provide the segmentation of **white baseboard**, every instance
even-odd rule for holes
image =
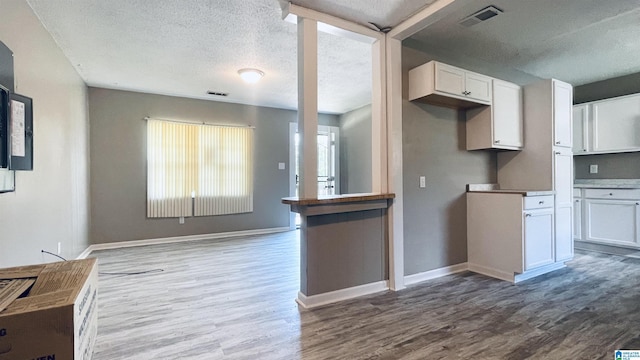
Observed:
[[[217,239],[234,237],[258,235],[267,234],[290,231],[288,226],[284,227],[261,229],[227,232],[219,233],[192,235],[173,237],[150,239],[126,241],[91,245],[76,258],[78,259],[82,259],[87,257],[93,251],[133,247],[151,245],[173,243],[191,241],[195,241]]]
[[[530,270],[520,274],[511,273],[475,264],[469,264],[469,270],[478,273],[491,277],[511,282],[516,283],[536,277],[540,275],[566,267],[565,262],[557,262]]]
[[[408,275],[404,277],[404,285],[411,285],[419,283],[425,281],[449,275],[454,274],[468,270],[468,265],[466,262],[458,264],[440,268],[424,272]]]
[[[554,263],[544,266],[539,267],[535,269],[524,272],[525,273],[515,275],[514,282],[515,283],[530,279],[537,276],[544,274],[566,267],[565,262],[557,262],[559,263]]]
[[[389,282],[385,280],[377,282],[366,284],[315,295],[307,296],[299,292],[296,302],[306,309],[309,309],[332,303],[346,300],[362,296],[389,290]]]

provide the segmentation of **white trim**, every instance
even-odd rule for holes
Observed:
[[[559,262],[553,263],[548,265],[539,267],[535,269],[524,272],[525,273],[515,275],[514,279],[514,283],[516,283],[536,277],[562,268],[566,267],[565,262]]]
[[[404,285],[411,285],[416,284],[421,282],[438,278],[445,276],[454,274],[469,270],[467,262],[458,264],[444,267],[424,272],[408,275],[404,277]]]
[[[553,271],[566,267],[565,262],[558,262],[532,269],[520,274],[511,273],[474,264],[468,264],[469,271],[475,272],[484,275],[511,282],[515,284]]]
[[[389,290],[388,281],[382,281],[366,284],[315,295],[307,296],[299,292],[296,302],[306,309],[309,309],[325,305],[358,297]]]
[[[391,37],[395,39],[402,40],[406,39],[447,16],[452,14],[456,10],[460,9],[466,4],[471,4],[472,0],[437,0],[421,10],[415,13],[392,29],[388,34]]]
[[[91,249],[92,245],[90,245],[81,253],[76,257],[76,260],[86,259],[93,250]]]
[[[87,257],[91,252],[101,250],[106,250],[124,248],[142,246],[192,241],[209,240],[245,236],[267,234],[290,231],[289,227],[279,227],[277,228],[272,228],[227,232],[208,234],[190,235],[173,237],[137,240],[119,242],[96,244],[91,245],[76,258],[78,259],[82,259]]]

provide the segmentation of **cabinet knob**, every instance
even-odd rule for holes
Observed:
[[[544,201],[539,201],[539,204],[544,204]]]
[[[557,151],[555,153],[556,155],[560,155],[562,153]]]
[[[585,152],[588,150],[584,149],[581,151]]]
[[[578,203],[581,201],[577,199],[576,198],[575,202]]]
[[[494,143],[499,144],[500,142],[500,140],[495,140]]]
[[[557,142],[554,144],[559,145],[562,143],[560,141],[555,141]]]
[[[640,202],[636,202],[636,205],[640,205]]]
[[[525,215],[526,217],[530,217],[533,216],[529,213],[526,213]]]
[[[609,196],[613,196],[613,193],[609,193]]]

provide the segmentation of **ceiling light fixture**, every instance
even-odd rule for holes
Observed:
[[[249,68],[246,68],[238,70],[238,73],[244,81],[251,84],[256,83],[264,76],[264,72],[261,71],[257,69]]]

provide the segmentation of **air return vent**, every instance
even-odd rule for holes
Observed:
[[[494,17],[498,15],[503,12],[503,11],[494,6],[489,6],[461,20],[459,24],[466,27],[470,27]]]
[[[228,96],[228,93],[219,92],[209,91],[208,90],[207,94],[217,96],[221,96],[225,97]]]

